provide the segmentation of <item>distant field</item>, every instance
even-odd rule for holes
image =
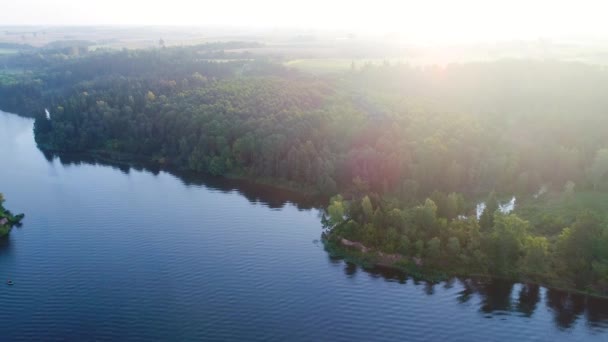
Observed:
[[[15,49],[4,48],[0,48],[0,55],[13,54],[17,53],[19,51]]]
[[[286,66],[291,67],[298,69],[302,71],[316,73],[324,73],[337,72],[347,70],[351,67],[353,61],[346,59],[295,59],[297,60],[292,60],[285,63]]]
[[[96,27],[53,27],[39,26],[11,27],[5,26],[0,29],[0,56],[12,54],[30,47],[47,47],[54,44],[69,44],[78,41],[86,42],[90,50],[105,49],[134,49],[158,47],[161,39],[166,46],[194,45],[222,41],[260,42],[260,47],[229,49],[224,50],[227,55],[246,52],[254,58],[258,56],[274,58],[285,61],[285,65],[310,73],[328,73],[349,70],[354,60],[357,68],[368,62],[375,64],[383,63],[386,58],[392,65],[398,61],[405,62],[411,65],[446,65],[452,63],[460,63],[506,59],[554,59],[608,65],[608,41],[550,41],[536,40],[516,42],[488,43],[438,46],[433,45],[425,46],[407,42],[388,36],[349,36],[338,32],[320,32],[303,34],[301,30],[246,30],[234,28],[190,27],[165,27],[161,26],[137,27],[100,26]]]
[[[355,68],[359,68],[367,64],[381,65],[381,64],[386,62],[392,64],[401,62],[402,63],[406,63],[406,59],[351,59],[343,58],[345,59],[333,58],[312,58],[310,59],[299,59],[291,60],[285,63],[286,66],[295,68],[304,72],[317,73],[325,73],[338,72],[348,70],[353,67]]]

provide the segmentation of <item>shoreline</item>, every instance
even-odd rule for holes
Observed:
[[[328,197],[323,195],[318,191],[303,187],[295,186],[290,182],[251,177],[241,173],[231,173],[215,176],[203,171],[197,171],[165,162],[163,158],[159,159],[154,157],[115,152],[104,150],[64,151],[59,149],[52,148],[36,142],[38,147],[43,153],[68,157],[72,156],[117,166],[140,167],[155,171],[164,171],[179,177],[190,175],[204,177],[214,177],[245,182],[287,192],[302,198],[322,198],[326,201]],[[592,291],[587,291],[536,279],[502,277],[489,274],[469,273],[463,270],[456,272],[437,269],[425,269],[419,266],[413,267],[411,262],[404,262],[399,266],[399,262],[408,259],[402,255],[397,259],[387,263],[382,252],[369,250],[373,253],[352,253],[353,250],[341,245],[331,251],[326,248],[326,252],[332,253],[354,264],[364,267],[381,267],[405,273],[419,279],[434,282],[443,281],[452,277],[469,277],[505,280],[522,283],[536,284],[545,287],[570,293],[599,298],[608,299],[608,295]],[[322,237],[323,244],[327,247],[327,238],[324,233]],[[318,206],[323,206],[322,201],[318,201]]]
[[[37,141],[35,134],[33,134],[36,145],[45,155],[50,154],[58,156],[71,157],[80,157],[83,159],[92,159],[96,162],[100,162],[115,166],[141,167],[146,168],[152,171],[163,171],[168,172],[179,177],[186,175],[195,175],[203,177],[216,177],[231,180],[243,181],[252,184],[267,186],[277,190],[289,192],[296,196],[308,199],[319,199],[319,205],[324,206],[329,198],[329,196],[323,194],[317,190],[296,186],[286,181],[281,181],[252,177],[245,175],[234,173],[228,173],[221,175],[215,176],[208,173],[189,169],[158,161],[151,157],[143,157],[128,153],[122,153],[103,150],[67,151],[50,147]],[[15,115],[27,119],[35,120],[35,115],[25,115],[10,111],[0,110],[5,113]]]
[[[78,151],[65,151],[37,144],[37,147],[45,154],[49,153],[54,156],[63,157],[80,157],[86,161],[88,159],[95,162],[105,163],[115,166],[141,167],[153,171],[162,171],[170,173],[179,177],[190,175],[204,177],[213,177],[246,182],[252,184],[267,186],[279,190],[289,192],[295,195],[310,199],[314,198],[327,200],[329,197],[325,196],[318,191],[295,186],[285,181],[279,181],[262,178],[251,177],[236,173],[228,173],[216,176],[206,172],[192,170],[187,168],[179,167],[169,163],[162,163],[152,158],[140,157],[132,154],[111,152],[102,150]]]
[[[334,238],[324,233],[321,240],[325,250],[330,256],[335,257],[365,269],[384,269],[398,272],[411,277],[417,280],[435,283],[446,281],[452,278],[466,278],[490,280],[500,280],[523,284],[532,284],[558,291],[600,299],[608,299],[608,295],[599,293],[580,290],[575,288],[571,288],[536,280],[504,277],[487,274],[475,273],[460,273],[456,272],[452,273],[441,270],[426,270],[422,267],[418,268],[414,268],[397,264],[400,262],[409,258],[399,254],[400,260],[391,263],[387,263],[385,257],[387,254],[373,250],[364,246],[358,242],[348,240],[338,237]],[[365,247],[365,252],[361,250],[354,251],[354,248]],[[342,243],[340,240],[348,241],[351,245]],[[334,239],[341,239],[337,241]]]
[[[412,276],[417,279],[436,283],[454,277],[493,279],[498,279],[520,283],[529,283],[565,292],[597,298],[608,299],[608,295],[561,286],[542,281],[510,278],[478,273],[452,273],[441,270],[426,270],[422,267],[415,268],[396,264],[408,258],[399,254],[399,260],[387,262],[385,254],[366,247],[357,242],[352,242],[358,244],[372,253],[352,253],[352,248],[342,245],[337,247],[335,242],[333,248],[327,249],[328,238],[324,235],[321,239],[327,252],[331,255],[336,256],[364,268],[370,268],[379,267],[396,271]],[[144,158],[129,154],[107,152],[109,151],[89,151],[69,152],[38,146],[42,152],[60,155],[90,158],[94,161],[99,161],[118,166],[140,167],[168,172],[178,177],[189,174],[205,177],[213,177],[246,182],[252,184],[266,186],[277,190],[284,191],[306,198],[322,198],[318,192],[307,191],[285,184],[281,182],[277,183],[235,174],[229,174],[214,176],[207,173],[174,167],[169,164],[161,163],[152,159]]]

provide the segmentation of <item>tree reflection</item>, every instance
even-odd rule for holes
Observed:
[[[517,311],[528,317],[532,316],[537,307],[537,306],[540,301],[540,286],[535,284],[523,284],[519,292],[518,302],[516,306]]]
[[[581,315],[585,314],[586,324],[589,328],[603,333],[608,331],[608,299],[594,298],[552,289],[544,289],[541,285],[527,283],[523,284],[504,280],[481,278],[453,278],[440,283],[422,281],[414,278],[410,278],[402,272],[387,267],[360,268],[354,264],[345,262],[339,258],[330,258],[332,264],[341,265],[346,276],[353,277],[360,270],[375,278],[381,277],[387,281],[405,283],[410,279],[415,287],[421,286],[420,291],[429,296],[453,289],[457,291],[456,299],[459,304],[475,304],[484,316],[493,315],[507,315],[520,314],[522,318],[531,318],[539,307],[545,291],[544,299],[545,305],[552,312],[555,325],[560,329],[566,329],[571,328]]]
[[[608,300],[604,299],[589,297],[591,298],[587,298],[586,305],[587,310],[586,313],[587,323],[591,328],[603,330],[608,330]]]
[[[358,267],[354,264],[352,263],[346,262],[344,266],[344,272],[349,278],[354,276],[357,272]]]
[[[473,296],[476,292],[475,284],[474,280],[466,278],[461,278],[463,279],[459,279],[463,289],[458,294],[457,299],[459,303],[463,304],[469,302],[473,297]]]
[[[113,168],[119,170],[125,174],[129,174],[132,170],[148,172],[154,175],[158,175],[162,171],[166,172],[178,178],[187,186],[203,186],[211,190],[220,191],[226,193],[235,191],[253,203],[261,203],[273,209],[278,209],[282,208],[289,203],[294,204],[299,210],[306,210],[323,207],[325,204],[326,199],[322,197],[307,196],[291,191],[285,190],[270,186],[256,183],[247,180],[235,179],[231,179],[190,172],[186,172],[169,168],[161,168],[156,164],[143,163],[139,164],[114,162],[101,158],[94,157],[82,154],[70,153],[58,153],[42,151],[47,161],[51,163],[57,158],[62,165],[80,165],[84,164],[95,165],[101,165]]]
[[[424,288],[424,290],[425,294],[430,295],[436,294],[435,293],[435,283],[427,282],[426,281]]]
[[[585,310],[585,296],[573,294],[556,290],[548,289],[546,293],[546,305],[552,310],[554,317],[554,321],[559,328],[566,329],[571,327]]]
[[[482,298],[480,310],[485,313],[489,313],[511,311],[513,306],[511,300],[511,296],[514,284],[513,282],[503,281],[495,280],[497,281],[490,281],[479,288],[479,294]]]
[[[10,235],[0,239],[0,257],[2,257],[11,253],[11,248]]]

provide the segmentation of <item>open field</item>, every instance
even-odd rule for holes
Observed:
[[[358,35],[347,32],[276,29],[250,29],[207,27],[129,26],[68,27],[50,26],[5,27],[0,27],[0,55],[14,53],[22,49],[76,45],[87,46],[89,50],[106,49],[134,49],[160,47],[161,39],[165,46],[193,45],[214,42],[240,41],[261,43],[258,47],[235,49],[227,49],[226,53],[247,52],[254,56],[269,57],[283,62],[287,65],[307,72],[320,73],[348,70],[353,61],[357,67],[367,63],[378,64],[386,60],[392,63],[401,62],[413,65],[442,65],[475,61],[488,61],[502,59],[554,59],[608,65],[608,41],[587,39],[508,41],[489,43],[477,43],[442,45],[421,45],[401,37],[388,34]]]
[[[407,59],[349,59],[345,58],[341,59],[335,58],[328,59],[314,58],[309,59],[296,59],[283,63],[287,66],[306,72],[322,74],[321,73],[341,72],[353,68],[357,69],[367,64],[378,65],[385,63],[395,64],[396,63],[408,63]]]
[[[0,55],[13,54],[18,52],[18,50],[16,49],[4,48],[0,48]]]

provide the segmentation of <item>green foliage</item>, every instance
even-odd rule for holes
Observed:
[[[587,211],[580,214],[578,218],[570,228],[566,228],[560,235],[558,240],[557,251],[561,273],[572,277],[573,281],[577,286],[582,287],[589,286],[599,280],[603,280],[603,264],[607,262],[608,245],[601,243],[606,242],[605,237],[607,228],[605,224],[601,222],[597,216]]]
[[[438,271],[487,274],[560,281],[607,292],[608,276],[606,217],[608,178],[607,100],[608,69],[580,64],[545,61],[506,61],[452,65],[442,69],[392,65],[352,67],[349,60],[343,72],[311,76],[291,70],[262,56],[254,58],[224,51],[238,49],[251,43],[218,43],[191,47],[96,52],[59,46],[48,52],[34,51],[0,57],[7,69],[25,70],[19,74],[0,72],[0,108],[35,117],[35,138],[41,149],[59,151],[99,152],[155,161],[177,169],[272,180],[299,189],[331,195],[345,194],[331,198],[323,221],[331,236],[343,236],[380,251],[418,257]],[[501,194],[518,194],[517,215],[501,215],[494,190]],[[487,195],[486,207],[479,220],[472,216],[465,199]],[[540,187],[549,189],[550,194],[533,199]],[[51,118],[44,116],[44,108],[50,108]],[[597,214],[581,214],[586,207]]]
[[[5,237],[8,235],[11,229],[15,225],[19,225],[24,216],[23,214],[14,215],[8,210],[4,208],[3,204],[5,200],[3,195],[4,194],[0,193],[0,238]]]
[[[362,198],[361,203],[362,210],[365,218],[365,220],[369,220],[372,218],[373,214],[374,213],[372,204],[370,198],[366,196]]]
[[[490,257],[493,262],[494,271],[498,274],[508,275],[514,273],[519,262],[524,253],[524,248],[527,235],[529,228],[529,223],[512,214],[513,215],[495,215],[495,223],[490,234],[486,252]]]
[[[546,237],[540,237],[528,236],[524,243],[524,254],[521,267],[523,272],[530,275],[540,275],[547,274],[550,268],[549,242]]]
[[[445,217],[450,220],[454,219],[459,215],[463,213],[465,209],[465,202],[463,194],[454,193],[450,193],[447,197],[446,206],[446,210]]]
[[[410,240],[407,235],[402,235],[400,238],[399,248],[397,252],[403,255],[412,255],[412,245]]]
[[[429,232],[434,232],[437,226],[437,206],[434,201],[430,199],[425,199],[424,205],[416,207],[414,210],[414,224]]]
[[[452,256],[459,256],[459,255],[461,251],[461,247],[459,239],[457,237],[451,236],[453,237],[448,238],[447,249],[448,253]]]
[[[489,196],[485,202],[485,208],[480,218],[480,226],[483,230],[487,230],[491,229],[494,225],[494,219],[497,209],[498,211],[499,206],[494,192],[491,192]]]
[[[597,151],[595,158],[591,166],[589,171],[591,180],[595,189],[598,189],[602,186],[608,183],[608,148],[604,148]]]
[[[398,253],[408,258],[419,258],[425,270],[455,274],[484,274],[524,280],[534,280],[546,283],[603,293],[608,292],[608,226],[599,215],[589,212],[579,212],[570,228],[566,228],[565,221],[555,220],[553,224],[563,230],[559,236],[551,238],[534,233],[540,230],[516,214],[503,214],[497,211],[492,216],[493,225],[487,229],[480,228],[481,221],[472,216],[455,218],[451,220],[437,217],[438,208],[433,200],[427,199],[421,204],[410,207],[397,207],[402,204],[384,196],[375,200],[376,206],[372,206],[371,198],[378,198],[375,194],[347,200],[340,196],[333,197],[327,210],[331,222],[337,223],[329,231],[329,236],[340,236],[350,240],[360,242],[368,248],[386,253]],[[413,259],[405,259],[412,263],[418,263]],[[367,219],[371,213],[374,219]]]
[[[441,254],[441,242],[439,238],[438,237],[434,237],[428,241],[426,245],[427,245],[426,252],[426,257],[430,260],[434,262],[436,262],[439,258]]]
[[[21,74],[0,74],[0,108],[36,118],[36,140],[42,148],[63,151],[102,151],[145,158],[177,168],[215,174],[277,180],[281,184],[329,195],[354,191],[363,196],[369,192],[392,195],[409,204],[429,196],[438,207],[437,217],[453,220],[467,209],[455,194],[476,195],[492,191],[533,193],[543,184],[561,189],[569,180],[577,184],[577,192],[602,187],[605,174],[605,153],[589,154],[600,146],[608,146],[608,137],[601,130],[607,123],[604,95],[608,87],[608,71],[578,64],[528,61],[507,61],[453,65],[441,70],[442,82],[435,82],[439,70],[401,65],[371,65],[335,74],[310,76],[284,67],[265,58],[229,54],[221,49],[252,45],[234,42],[162,49],[82,52],[72,56],[62,46],[53,51],[33,51],[2,58],[7,67],[28,70]],[[481,225],[485,229],[492,227],[492,210],[488,210]],[[49,108],[52,120],[44,119],[44,108]],[[587,108],[581,109],[579,103],[588,103]]]
[[[327,211],[329,215],[329,223],[330,227],[334,227],[344,222],[346,208],[342,196],[338,195],[330,199],[330,204],[328,207]]]

